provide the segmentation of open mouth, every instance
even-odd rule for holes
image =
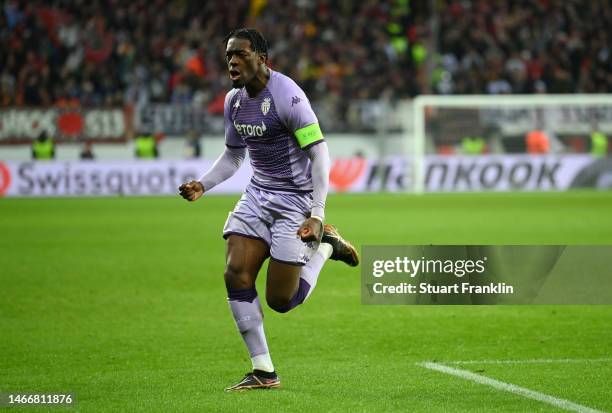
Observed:
[[[234,69],[230,69],[229,72],[229,76],[232,81],[238,80],[240,77],[240,73],[238,70]]]

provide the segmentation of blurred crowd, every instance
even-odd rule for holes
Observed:
[[[437,93],[450,94],[570,93],[612,93],[612,58],[611,54],[612,34],[610,27],[612,20],[612,2],[605,0],[582,1],[578,0],[515,0],[493,1],[480,0],[476,1],[448,1],[438,14],[439,24],[437,69],[433,79]]]
[[[609,0],[496,0],[366,0],[357,2],[348,0],[240,0],[228,1],[164,0],[135,0],[127,2],[116,0],[3,0],[0,16],[0,100],[1,106],[74,105],[114,105],[163,102],[196,105],[215,115],[222,111],[223,96],[231,84],[226,75],[222,39],[232,27],[258,27],[270,41],[270,66],[294,78],[325,113],[343,121],[350,100],[392,100],[424,93],[595,93],[612,92],[612,59],[610,55],[612,4]]]

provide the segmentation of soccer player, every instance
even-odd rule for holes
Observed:
[[[226,391],[275,388],[281,385],[271,359],[263,327],[263,314],[255,286],[256,277],[265,260],[269,257],[266,285],[266,301],[273,310],[284,313],[303,303],[313,291],[326,259],[340,260],[351,266],[358,266],[359,259],[355,248],[342,238],[335,227],[324,223],[324,209],[328,189],[329,153],[316,117],[305,94],[295,82],[286,76],[267,67],[268,45],[261,33],[253,29],[237,29],[225,37],[227,65],[233,88],[226,96],[224,107],[226,148],[210,169],[199,180],[182,184],[179,188],[181,196],[189,201],[195,201],[216,185],[232,176],[240,166],[248,149],[253,175],[235,209],[230,213],[223,230],[223,237],[227,240],[225,282],[231,311],[251,357],[252,371]]]

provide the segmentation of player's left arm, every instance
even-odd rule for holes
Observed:
[[[298,230],[298,234],[304,242],[320,241],[323,234],[324,209],[329,185],[329,174],[330,164],[328,148],[320,128],[318,120],[307,97],[301,88],[289,78],[284,78],[282,86],[274,100],[280,103],[276,106],[281,119],[288,130],[292,131],[300,148],[306,152],[311,161],[311,168],[313,191],[313,201],[311,209],[311,216],[304,221]]]
[[[306,242],[313,241],[320,241],[323,234],[323,227],[325,203],[329,187],[329,179],[330,161],[328,148],[325,140],[320,140],[315,144],[305,149],[311,161],[311,167],[313,190],[313,198],[310,217],[302,223],[298,232],[302,240]]]

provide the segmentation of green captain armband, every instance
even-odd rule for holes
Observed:
[[[299,144],[301,148],[303,148],[313,143],[323,139],[323,135],[321,131],[320,127],[318,123],[314,123],[299,129],[294,132],[294,133]]]

